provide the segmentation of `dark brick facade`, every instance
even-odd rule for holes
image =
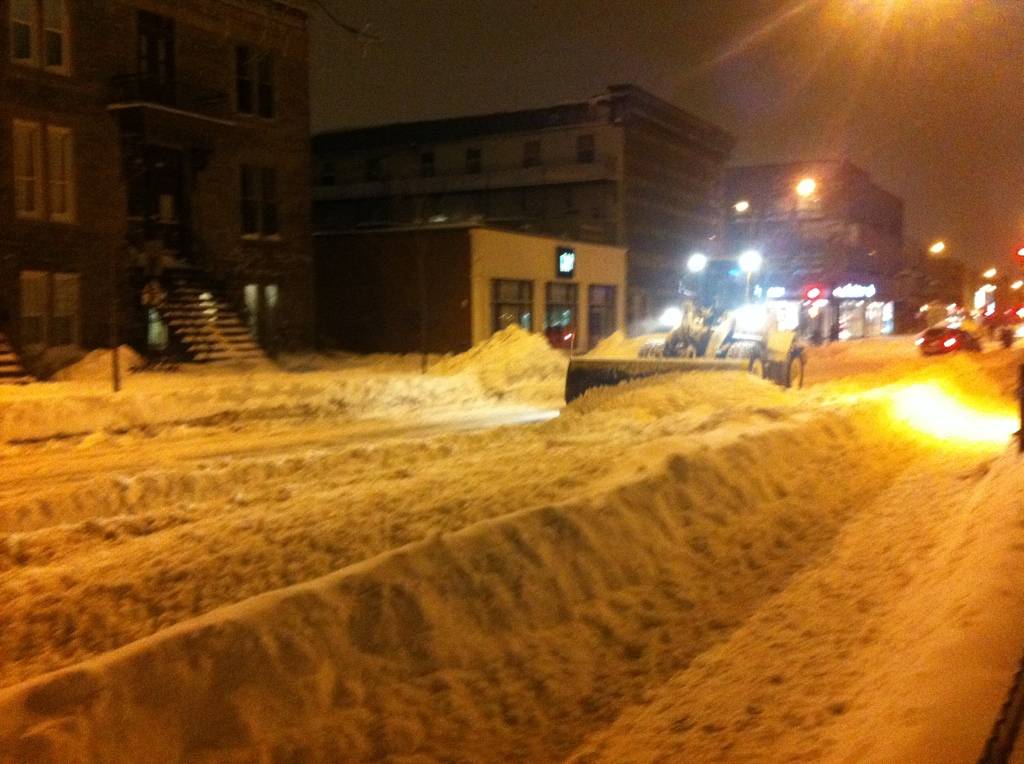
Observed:
[[[87,347],[109,343],[113,284],[118,273],[119,335],[143,349],[146,330],[139,298],[141,284],[148,278],[140,252],[152,250],[152,211],[138,201],[147,184],[153,185],[142,164],[157,150],[178,158],[180,194],[174,206],[183,233],[161,249],[169,255],[163,268],[199,268],[221,283],[229,300],[240,308],[245,283],[277,284],[281,290],[275,337],[267,339],[274,347],[310,344],[313,322],[308,130],[308,36],[306,12],[301,3],[247,0],[68,0],[70,74],[55,74],[12,61],[9,1],[0,0],[0,316],[17,344],[20,309],[19,273],[26,269],[80,274],[80,340]],[[15,119],[69,128],[73,132],[75,220],[67,223],[19,219],[15,212],[12,129]],[[272,236],[242,236],[241,168],[243,164],[275,169],[278,233]],[[144,12],[172,20],[174,65],[167,89],[158,94],[140,87],[139,33]],[[271,55],[274,111],[272,118],[240,114],[236,106],[236,46],[243,46]]]
[[[629,247],[630,319],[653,315],[678,299],[686,252],[715,250],[724,221],[720,210],[722,172],[735,140],[723,130],[633,85],[616,85],[589,100],[538,109],[329,132],[314,137],[314,225],[320,231],[381,227],[414,223],[474,221],[506,228]],[[529,143],[540,144],[536,163],[526,159]]]

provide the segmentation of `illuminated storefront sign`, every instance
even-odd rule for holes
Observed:
[[[874,284],[864,285],[848,283],[848,284],[836,288],[832,290],[832,295],[840,299],[863,299],[875,297],[877,291]]]
[[[572,278],[575,272],[576,258],[576,254],[574,249],[565,247],[558,247],[556,250],[556,260],[557,276],[561,278]]]

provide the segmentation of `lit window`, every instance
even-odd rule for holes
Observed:
[[[71,130],[67,128],[47,126],[47,180],[49,191],[49,218],[55,222],[73,222],[75,216],[74,201],[73,142]]]
[[[528,331],[532,330],[532,313],[533,283],[528,281],[496,279],[493,283],[492,313],[493,317],[492,327],[493,331],[499,331],[511,325],[515,324]]]
[[[15,194],[15,209],[18,217],[30,219],[41,219],[43,214],[42,173],[42,131],[39,123],[15,120],[13,124],[13,143]]]

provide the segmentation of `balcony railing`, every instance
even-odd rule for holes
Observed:
[[[120,105],[141,103],[159,105],[204,116],[215,117],[225,116],[228,102],[227,93],[198,86],[179,80],[169,80],[142,74],[118,75],[111,80],[110,105]]]

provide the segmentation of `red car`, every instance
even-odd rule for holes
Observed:
[[[934,355],[954,352],[959,350],[980,351],[981,347],[980,341],[969,332],[961,328],[941,327],[933,327],[926,330],[916,339],[915,343],[924,355]]]

